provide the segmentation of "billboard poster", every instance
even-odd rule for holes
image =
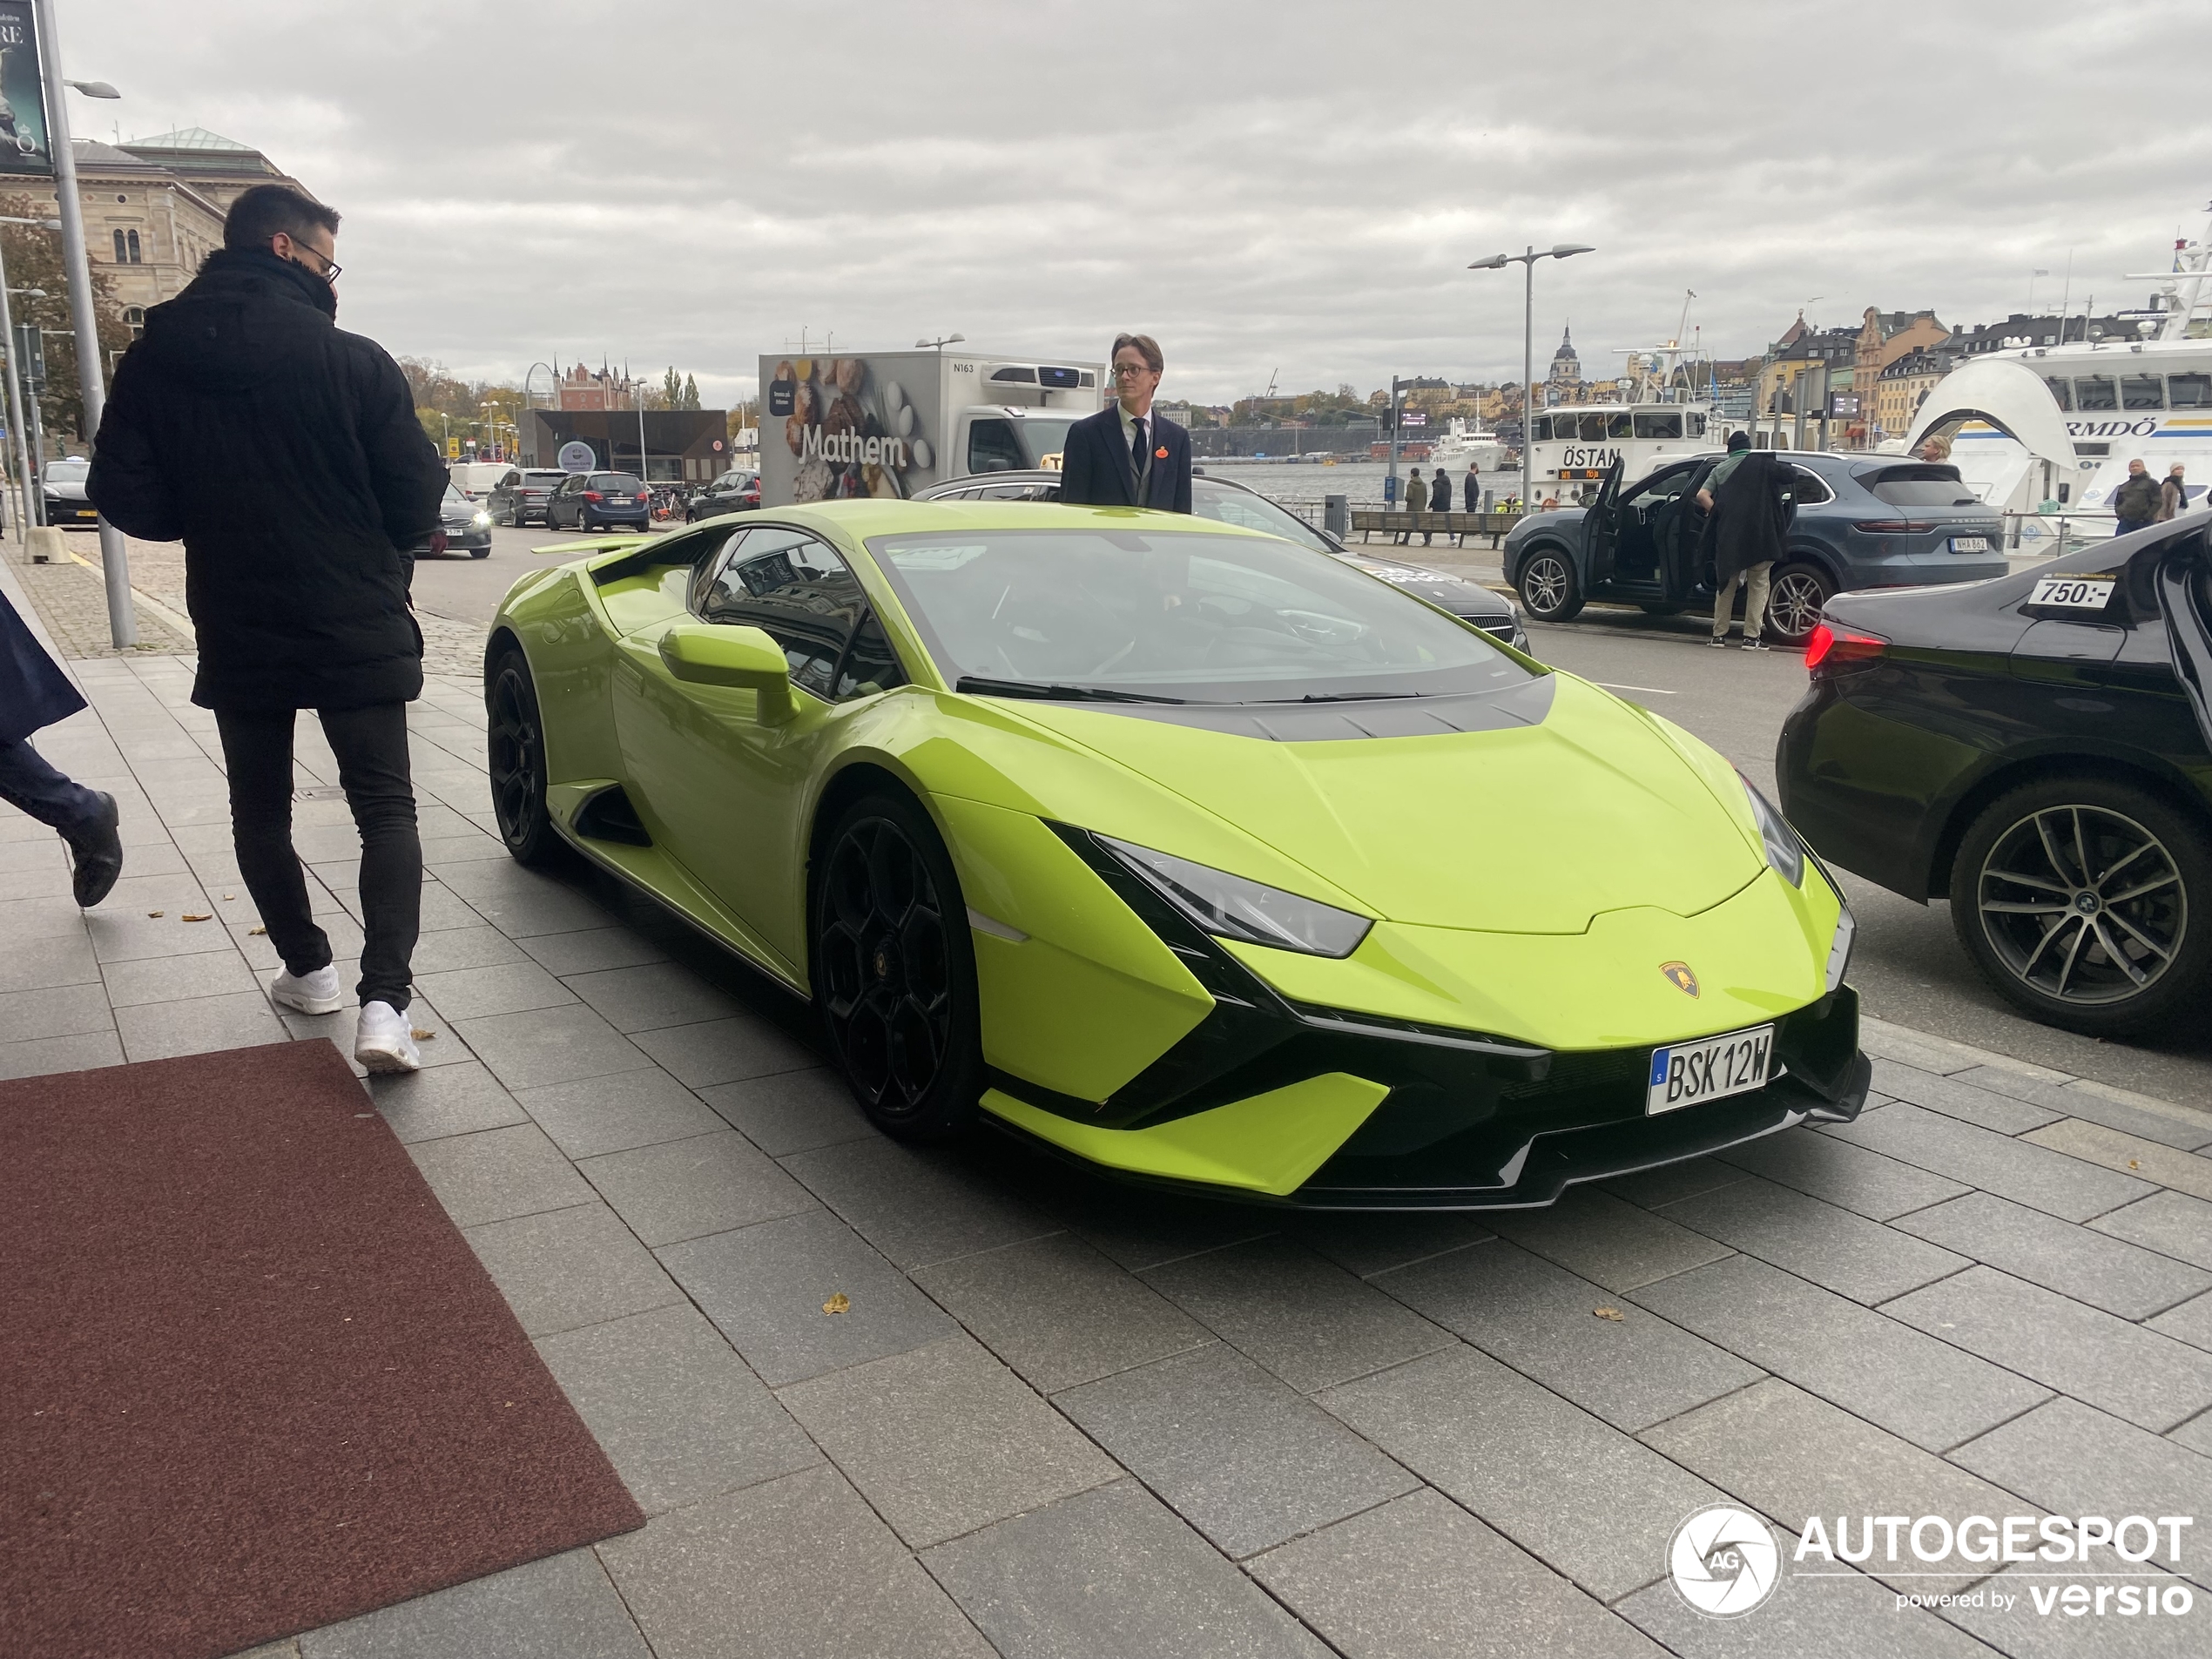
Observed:
[[[54,167],[50,147],[38,48],[30,0],[0,0],[0,176],[53,176]]]
[[[861,497],[902,498],[935,480],[941,414],[940,361],[927,354],[794,356],[763,360],[764,434],[761,452],[765,500],[802,502]]]

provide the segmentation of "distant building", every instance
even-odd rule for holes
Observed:
[[[521,410],[517,424],[522,464],[536,467],[554,467],[563,444],[579,440],[592,448],[596,468],[632,472],[651,482],[704,482],[716,476],[731,463],[726,410],[636,410],[629,409],[551,410],[541,408]]]
[[[134,338],[143,330],[145,309],[176,295],[190,282],[207,253],[221,246],[224,215],[236,197],[255,183],[280,183],[312,195],[303,184],[282,172],[260,151],[196,127],[118,145],[80,138],[72,142],[89,257],[108,277]],[[52,184],[26,179],[9,185],[31,199],[35,212],[52,212],[57,200]]]
[[[1835,391],[1838,381],[1848,388],[1858,347],[1859,329],[1815,330],[1806,326],[1801,313],[1787,332],[1771,347],[1762,368],[1756,408],[1762,416],[1794,415],[1803,398],[1810,418],[1820,415],[1820,371],[1824,371],[1829,390]]]
[[[1579,358],[1571,341],[1571,325],[1563,330],[1562,340],[1554,354],[1545,381],[1547,402],[1572,402],[1581,392],[1582,378]]]
[[[1901,439],[1908,434],[1921,403],[1957,360],[1951,352],[1924,347],[1906,353],[1884,366],[1877,380],[1872,419],[1881,438]]]
[[[2000,350],[2050,346],[2066,342],[2115,336],[2134,339],[2134,326],[2112,314],[2102,317],[2010,314],[2003,321],[1983,324],[1959,333],[1946,342],[1959,358],[1970,358]]]
[[[1844,448],[1862,448],[1887,436],[1902,435],[1903,428],[1892,428],[1880,420],[1878,411],[1882,375],[1890,364],[1912,354],[1929,351],[1949,339],[1949,332],[1931,311],[1884,313],[1871,307],[1865,313],[1856,347],[1851,383],[1847,388],[1852,413],[1843,420],[1838,435]]]

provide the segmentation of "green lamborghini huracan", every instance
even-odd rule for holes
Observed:
[[[946,1137],[981,1120],[1130,1177],[1223,1196],[1318,1208],[1494,1207],[1549,1204],[1569,1184],[1693,1157],[1804,1123],[1856,1116],[1869,1082],[1846,968],[1853,927],[1838,887],[1775,810],[1715,752],[1665,722],[1337,560],[1264,535],[1188,516],[1028,503],[858,501],[720,519],[661,538],[582,544],[589,556],[526,576],[506,596],[487,650],[490,781],[506,845],[530,865],[570,847],[651,895],[819,1010],[833,1057],[874,1123],[908,1139]]]

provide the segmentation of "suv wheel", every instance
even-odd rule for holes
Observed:
[[[1527,610],[1539,621],[1566,622],[1579,613],[1584,604],[1571,558],[1564,550],[1548,543],[1534,550],[1521,566],[1516,586]]]
[[[1801,645],[1810,637],[1827,599],[1836,592],[1835,584],[1820,568],[1808,562],[1792,561],[1778,564],[1771,574],[1765,628],[1776,637],[1791,645]]]
[[[2107,1036],[2161,1025],[2188,1010],[2201,1010],[2212,992],[2212,848],[2202,828],[2145,789],[2107,778],[2056,778],[2014,789],[1982,810],[1961,841],[1950,880],[1953,927],[1977,966],[2001,995],[2040,1021],[2091,1035]]]

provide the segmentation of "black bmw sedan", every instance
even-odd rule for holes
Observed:
[[[1811,686],[1784,724],[1776,765],[1785,815],[1821,856],[1916,901],[1947,897],[1957,936],[1994,988],[2035,1019],[2100,1037],[2163,1027],[2212,1007],[2212,561],[2203,515],[2195,513],[2016,575],[1954,588],[1841,594],[1830,600],[1806,649]]]

